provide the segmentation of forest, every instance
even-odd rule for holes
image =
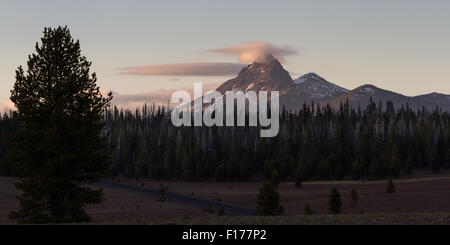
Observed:
[[[375,179],[412,174],[416,171],[427,171],[434,173],[450,168],[450,114],[437,108],[412,110],[407,104],[396,109],[391,101],[384,104],[371,101],[366,108],[351,108],[346,101],[337,109],[312,103],[304,105],[295,112],[281,110],[279,135],[272,138],[261,138],[258,127],[243,126],[239,127],[174,127],[170,120],[170,111],[165,108],[146,104],[134,111],[115,108],[109,108],[104,116],[112,157],[112,161],[106,177],[125,176],[132,178],[150,178],[159,180],[208,181],[241,181],[269,179],[276,175],[282,180],[294,180],[298,181],[340,179]],[[12,147],[10,142],[16,131],[20,126],[14,118],[14,113],[10,112],[2,115],[0,121],[0,176],[14,176],[14,167],[8,157]]]

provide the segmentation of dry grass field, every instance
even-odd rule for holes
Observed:
[[[108,188],[103,188],[105,199],[104,203],[86,208],[95,223],[148,224],[172,223],[189,224],[316,224],[377,224],[381,223],[394,224],[400,223],[415,224],[449,224],[450,204],[450,175],[438,175],[436,176],[424,176],[416,178],[394,180],[397,192],[392,194],[385,193],[386,181],[320,181],[303,183],[301,188],[297,189],[292,182],[281,182],[279,188],[281,204],[289,216],[277,217],[219,217],[215,214],[204,212],[199,208],[166,201],[161,203],[157,198],[123,190]],[[261,182],[162,182],[169,186],[169,191],[204,199],[226,203],[242,207],[255,208],[255,201]],[[16,208],[18,203],[14,196],[19,193],[14,187],[15,179],[2,177],[0,181],[0,224],[12,223],[7,216],[8,212]],[[344,215],[334,216],[328,216],[328,193],[332,187],[336,187],[341,194]],[[123,178],[119,181],[126,184],[143,186],[147,188],[157,188],[161,182],[145,180],[127,180]],[[359,201],[355,207],[350,206],[350,191],[352,187],[359,193]],[[307,203],[316,214],[310,217],[303,215],[303,210]]]
[[[351,214],[343,215],[318,215],[306,216],[302,215],[290,216],[264,216],[238,217],[232,216],[210,217],[206,218],[202,217],[182,218],[178,218],[170,220],[158,221],[159,220],[140,221],[139,224],[168,224],[166,223],[181,225],[450,225],[450,214],[446,213],[438,213],[434,214],[375,214],[355,215]]]
[[[205,217],[214,215],[201,211],[200,209],[175,203],[157,201],[157,198],[150,197],[115,189],[103,188],[105,202],[98,205],[88,206],[87,211],[96,223],[134,223],[140,220],[152,221],[157,220],[161,222],[167,219],[190,217]],[[5,224],[14,223],[8,219],[8,212],[17,208],[19,203],[15,197],[19,193],[14,186],[15,179],[2,177],[0,180],[0,224]]]
[[[331,188],[336,187],[341,194],[343,209],[343,214],[356,214],[403,213],[450,213],[450,176],[446,175],[439,176],[426,176],[418,178],[394,180],[397,192],[392,194],[385,193],[387,180],[373,181],[315,181],[302,183],[302,188],[296,189],[293,182],[281,182],[279,188],[281,204],[287,214],[302,215],[306,204],[310,206],[316,214],[328,214],[328,196]],[[191,195],[208,200],[219,201],[249,208],[255,208],[255,201],[261,182],[224,182],[220,183],[214,182],[165,182],[169,187],[171,191],[187,195]],[[161,182],[149,181],[129,181],[121,180],[122,182],[137,185],[142,185],[155,189]],[[359,193],[359,202],[355,207],[351,207],[350,192],[352,187]]]

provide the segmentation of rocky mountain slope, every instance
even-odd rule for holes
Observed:
[[[363,108],[369,103],[370,99],[377,103],[381,101],[384,105],[389,100],[393,102],[396,108],[400,107],[407,104],[414,109],[425,107],[429,109],[433,109],[437,106],[446,111],[450,111],[450,95],[435,93],[428,94],[411,97],[390,91],[382,89],[370,84],[363,85],[352,90],[341,87],[328,81],[315,73],[306,73],[293,81],[288,72],[284,69],[278,60],[271,56],[266,63],[254,63],[242,69],[236,78],[230,79],[215,89],[223,94],[227,91],[247,91],[251,90],[256,91],[279,91],[280,95],[280,107],[284,107],[289,110],[299,110],[304,103],[310,104],[311,102],[318,103],[323,106],[328,104],[334,108],[339,108],[340,103],[348,100],[349,104],[356,107],[359,105]]]
[[[274,58],[275,57],[270,56],[267,63],[254,63],[244,68],[240,72],[237,77],[227,81],[215,89],[223,94],[227,91],[246,91],[250,90],[257,91],[270,91],[274,90],[284,94],[287,90],[291,87],[293,83],[292,79],[289,74],[282,66],[279,61]]]
[[[348,90],[339,86],[329,82],[315,73],[308,73],[294,80],[293,79],[293,83],[287,91],[280,96],[280,104],[285,106],[286,109],[294,110],[299,107],[306,103],[310,103],[313,101],[316,103],[322,103],[327,101],[335,97],[346,93]]]

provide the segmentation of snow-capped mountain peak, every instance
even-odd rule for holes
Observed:
[[[328,104],[335,108],[339,108],[341,102],[348,101],[351,106],[365,106],[369,103],[371,98],[375,101],[381,101],[384,103],[389,100],[393,102],[397,107],[408,104],[412,108],[422,108],[422,106],[433,109],[438,105],[445,110],[450,110],[450,95],[434,93],[412,97],[406,96],[382,89],[370,84],[366,84],[349,91],[344,88],[330,82],[313,72],[305,74],[293,80],[288,73],[276,59],[272,57],[268,57],[265,62],[255,62],[242,69],[238,76],[225,82],[216,89],[223,94],[227,91],[279,91],[279,99],[280,105],[289,110],[297,110],[302,107],[304,103],[308,104],[312,102],[322,105]]]
[[[320,76],[315,73],[308,73],[294,80],[294,88],[298,86],[301,90],[306,91],[311,94],[312,97],[320,99],[326,97],[334,96],[337,94],[347,92],[348,90],[329,82]]]
[[[304,82],[308,80],[309,79],[320,80],[324,80],[324,79],[315,73],[312,72],[310,73],[305,74],[294,80],[295,85],[296,84],[299,84]]]
[[[292,79],[289,74],[276,59],[271,56],[268,57],[266,62],[262,63],[258,62],[254,62],[241,70],[237,77],[227,81],[218,87],[216,90],[224,94],[227,91],[245,91],[249,90],[260,91],[278,91],[283,92],[289,89],[289,87],[293,85]]]
[[[303,103],[312,103],[310,102],[320,103],[328,100],[334,97],[347,92],[348,90],[329,82],[325,79],[315,73],[307,73],[294,80],[293,84],[287,92],[280,97],[281,103],[288,109],[294,109],[301,107]]]

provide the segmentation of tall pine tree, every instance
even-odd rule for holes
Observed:
[[[11,92],[11,100],[16,106],[15,118],[21,123],[21,127],[14,141],[12,156],[17,166],[16,174],[20,179],[16,186],[22,193],[18,198],[20,202],[20,209],[11,213],[9,218],[16,219],[20,223],[44,223],[77,222],[91,220],[84,209],[86,204],[100,203],[103,199],[101,189],[91,189],[86,185],[97,181],[108,167],[110,156],[107,138],[104,128],[104,113],[111,100],[112,96],[103,97],[97,84],[96,73],[90,73],[91,64],[81,53],[79,41],[73,39],[67,26],[55,28],[45,28],[41,44],[36,43],[36,53],[29,56],[26,72],[20,65],[16,71],[16,81]]]

